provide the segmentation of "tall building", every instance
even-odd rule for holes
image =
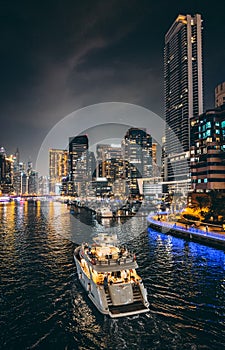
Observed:
[[[96,172],[98,178],[106,178],[108,181],[108,185],[112,187],[113,195],[118,196],[124,195],[126,191],[126,186],[125,182],[123,178],[124,172],[124,161],[122,153],[121,147],[117,147],[107,144],[99,144],[96,149],[97,155],[97,167]]]
[[[9,194],[13,192],[13,187],[12,183],[13,179],[13,158],[11,157],[7,157],[5,150],[2,146],[0,149],[0,192],[3,194]]]
[[[50,149],[49,152],[49,192],[53,194],[58,194],[60,193],[60,189],[62,185],[62,179],[68,175],[68,152],[67,150],[55,149]]]
[[[225,105],[221,106],[221,107],[209,110],[198,117],[193,117],[191,120],[191,151],[190,149],[191,157],[191,176],[193,189],[196,191],[219,190],[225,191]]]
[[[215,107],[218,107],[223,105],[224,103],[225,105],[225,82],[224,82],[220,84],[215,88]]]
[[[39,191],[39,189],[38,184],[39,186],[38,179],[38,172],[37,172],[31,168],[27,170],[27,175],[26,173],[27,179],[27,193],[31,195],[37,195]]]
[[[124,162],[125,177],[127,180],[130,191],[130,194],[134,196],[139,194],[139,191],[137,179],[143,177],[148,178],[152,176],[152,137],[147,133],[145,129],[130,128],[127,132],[122,142],[122,147],[123,157],[126,162]]]
[[[160,177],[161,175],[161,166],[159,166],[157,161],[158,151],[159,147],[157,143],[153,142],[155,143],[152,143],[152,176],[155,177]]]
[[[18,146],[14,155],[14,167],[18,168],[20,161],[20,156]]]
[[[70,137],[69,140],[69,171],[71,180],[74,181],[78,182],[83,180],[84,176],[86,177],[87,175],[87,159],[88,143],[88,139],[87,135],[80,135],[82,136]]]
[[[203,113],[203,79],[202,56],[202,21],[200,13],[193,16],[189,15],[179,15],[174,22],[165,36],[164,61],[164,88],[165,110],[166,129],[165,134],[166,138],[165,147],[165,151],[166,155],[165,160],[164,179],[168,181],[178,180],[190,180],[189,161],[190,137],[190,118],[199,115]]]
[[[49,193],[49,181],[47,176],[40,176],[38,180],[38,193],[41,195],[48,195]]]
[[[96,146],[97,160],[97,176],[100,177],[105,177],[110,181],[112,182],[123,175],[123,159],[121,147],[115,147],[111,145],[107,144],[100,144]]]
[[[20,162],[18,163],[16,158],[14,154],[14,163],[13,182],[13,186],[15,194],[19,195],[24,194],[27,192],[26,183],[27,183],[26,178],[27,178],[26,173],[26,165],[24,162]]]
[[[91,182],[94,175],[95,162],[95,158],[93,152],[89,152],[88,147],[89,149],[89,144],[87,135],[82,135],[78,136],[69,138],[69,173],[68,190],[68,194],[71,195],[84,196],[91,195],[92,190],[91,189]]]

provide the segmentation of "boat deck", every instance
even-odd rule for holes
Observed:
[[[132,313],[139,312],[137,313],[144,312],[148,312],[149,310],[146,306],[145,307],[141,301],[138,301],[131,304],[115,306],[109,306],[109,310],[112,315],[117,316],[121,315],[128,313]]]

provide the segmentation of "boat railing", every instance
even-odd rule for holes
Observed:
[[[95,257],[91,258],[90,259],[92,264],[95,265],[104,265],[102,266],[111,265],[122,265],[132,263],[136,260],[135,257],[136,256],[126,256],[128,257],[123,257],[115,259],[113,258],[108,258],[100,259]]]

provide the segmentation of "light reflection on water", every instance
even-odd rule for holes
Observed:
[[[223,349],[225,340],[224,332],[225,308],[224,252],[219,250],[158,233],[147,228],[145,218],[136,218],[131,220],[105,221],[106,228],[117,232],[120,242],[125,243],[136,252],[141,275],[148,292],[150,310],[149,314],[115,320],[99,314],[84,292],[78,281],[72,255],[75,244],[88,239],[96,233],[104,230],[103,222],[98,222],[91,216],[84,213],[77,214],[76,218],[71,215],[66,205],[50,202],[25,203],[21,204],[10,203],[5,205],[0,205],[0,259],[1,266],[0,297],[0,348],[5,349],[167,349]]]

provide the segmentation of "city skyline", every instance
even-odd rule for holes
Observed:
[[[121,101],[137,104],[148,108],[161,115],[163,114],[163,55],[164,35],[179,13],[184,14],[200,13],[203,18],[203,31],[204,45],[203,49],[205,109],[214,107],[214,88],[223,81],[222,71],[224,56],[224,50],[221,45],[223,37],[224,25],[222,21],[223,5],[200,6],[189,2],[188,5],[163,4],[159,3],[153,5],[145,1],[137,3],[136,1],[119,3],[116,1],[111,4],[104,4],[98,1],[95,6],[76,4],[76,10],[72,4],[63,7],[55,6],[50,22],[48,15],[51,7],[48,2],[45,9],[40,6],[32,10],[32,5],[23,4],[19,7],[6,5],[4,10],[7,18],[2,22],[4,39],[2,43],[3,56],[2,77],[1,145],[6,148],[7,154],[14,153],[18,145],[25,159],[31,158],[35,161],[37,153],[46,134],[60,119],[77,108],[104,101]],[[40,19],[43,23],[42,27],[38,26]],[[60,28],[55,33],[56,25]]]

